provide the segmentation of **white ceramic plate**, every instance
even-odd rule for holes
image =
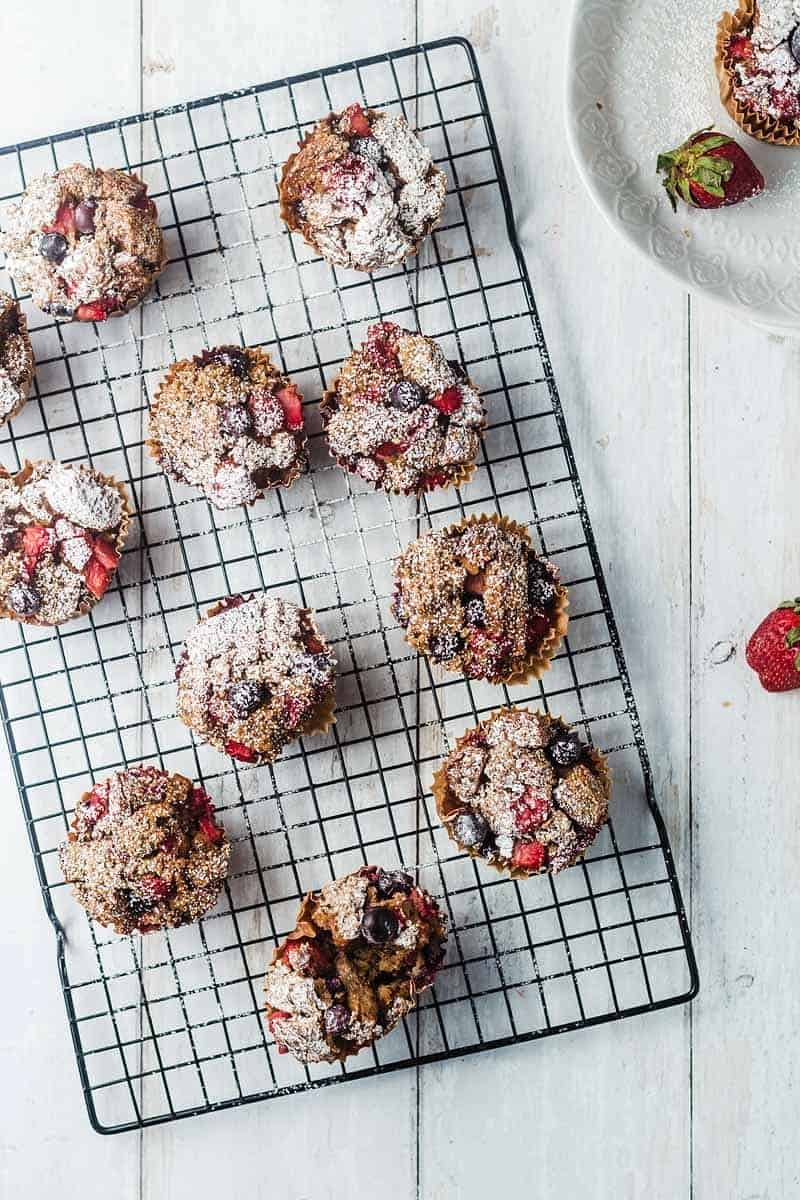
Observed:
[[[567,61],[566,102],[568,136],[579,171],[598,207],[622,236],[690,289],[706,292],[758,323],[800,334],[800,148],[772,147],[749,137],[730,119],[721,104],[713,61],[717,19],[731,6],[724,0],[574,0]],[[682,205],[675,216],[655,169],[657,153],[677,147],[692,133],[710,124],[735,136],[763,172],[768,190],[756,199],[730,208],[703,212]]]

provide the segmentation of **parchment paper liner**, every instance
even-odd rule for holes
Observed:
[[[559,585],[558,595],[552,614],[553,623],[551,629],[533,655],[529,656],[526,665],[514,674],[506,678],[488,681],[493,683],[517,686],[540,678],[548,669],[567,631],[569,619],[568,613],[569,599],[567,590],[563,585]],[[479,514],[464,519],[460,522],[445,528],[442,532],[449,533],[459,532],[469,526],[491,523],[519,536],[533,549],[533,544],[527,527],[518,523],[511,519],[497,514]]]
[[[292,736],[284,745],[288,745],[299,737],[326,733],[336,722],[336,701],[335,684],[333,680],[330,694],[324,697],[312,711],[303,723],[292,732]],[[307,618],[308,625],[315,637],[328,647],[327,642],[317,627],[312,610],[302,608],[298,610]],[[211,618],[217,615],[229,606],[224,601],[220,601],[207,610],[206,617]],[[261,752],[257,752],[259,756],[258,760],[250,765],[260,765],[276,760]],[[224,752],[222,747],[214,746]],[[215,744],[208,741],[209,746]]]
[[[496,861],[491,861],[474,848],[463,846],[453,835],[452,822],[459,813],[467,811],[469,807],[450,793],[446,778],[445,759],[435,774],[432,783],[432,792],[439,818],[450,839],[461,851],[502,875],[515,879],[529,878],[534,875],[551,873],[547,865],[538,871],[529,871]],[[606,796],[610,800],[611,790],[611,774],[606,758],[595,747],[587,747],[587,754],[593,769],[603,783]],[[498,717],[515,712],[530,712],[549,717],[551,721],[559,725],[566,731],[571,727],[560,717],[544,713],[543,710],[513,706],[499,709],[476,728],[484,728]],[[458,738],[451,755],[468,743],[475,727]],[[577,854],[569,865],[573,866],[582,859],[590,846]],[[602,824],[594,837],[599,835]]]
[[[757,19],[757,0],[740,0],[735,13],[725,13],[718,23],[714,64],[719,80],[721,100],[728,113],[747,134],[762,141],[779,146],[800,146],[800,122],[783,118],[778,119],[755,113],[736,100],[734,93],[733,75],[726,63],[728,44],[732,36],[746,32]]]
[[[342,115],[332,112],[317,124],[314,129],[305,134],[299,143],[298,150],[291,154],[283,166],[280,180],[277,186],[279,201],[279,215],[290,231],[299,233],[307,244],[326,261],[329,261],[307,232],[308,225],[299,218],[292,202],[287,199],[284,186],[286,178],[298,156],[324,121]],[[438,215],[426,223],[423,233],[415,240],[411,247],[401,260],[395,261],[387,265],[398,266],[409,258],[417,255],[424,241],[441,221],[445,207],[445,199]],[[382,110],[368,108],[364,110],[371,120],[383,114]],[[346,266],[346,264],[333,263],[334,266]],[[363,270],[352,265],[349,269]],[[368,274],[372,272],[362,272]]]
[[[115,549],[121,556],[130,526],[131,508],[127,491],[114,477],[106,475],[92,467],[86,468],[103,484],[113,487],[119,493],[122,503],[122,513],[116,537],[113,543]],[[37,618],[35,614],[30,616],[22,616],[5,608],[0,601],[0,618],[7,618],[23,623],[44,627],[56,627],[86,614],[102,601],[103,597],[86,600],[74,614],[60,622],[48,622]],[[24,486],[37,466],[56,461],[46,460],[25,461],[24,466],[16,473],[10,472],[0,465],[0,479],[12,479],[17,486]],[[107,540],[111,541],[108,531],[96,531]],[[116,569],[110,573],[109,585],[116,573]]]
[[[385,487],[381,481],[373,484],[375,491],[383,491],[389,494],[400,495],[414,495],[418,497],[451,488],[457,489],[471,480],[478,464],[474,461],[465,463],[444,483],[438,483],[432,487],[422,487],[401,491]],[[337,400],[336,386],[338,382],[338,375],[331,388],[325,391],[319,405],[326,447],[337,465],[347,474],[360,479],[358,473],[349,469],[345,461],[332,452],[327,435],[327,419],[333,402]],[[482,439],[487,425],[486,411],[482,401],[483,411],[483,421],[475,431]],[[480,395],[479,390],[467,375],[464,380]]]
[[[278,488],[291,486],[303,472],[307,464],[307,433],[304,425],[302,431],[288,431],[303,434],[303,444],[297,462],[285,480],[270,482],[259,487],[256,495],[252,500],[242,504],[241,507],[251,507],[268,492]],[[160,441],[154,437],[146,437],[145,446],[156,464],[168,478],[191,488],[205,498],[213,507],[217,507],[211,497],[198,485],[188,483],[185,479],[170,472],[163,466]],[[170,384],[178,368],[193,361],[193,358],[179,360],[171,365],[161,380],[153,398],[150,408],[159,400],[162,390]],[[272,361],[269,354],[258,347],[246,347],[249,353],[255,354],[265,360],[270,367],[277,372],[278,377],[292,381],[279,370]],[[150,422],[148,411],[148,431]],[[231,511],[227,509],[219,511]]]
[[[32,362],[30,374],[20,389],[21,393],[20,397],[13,407],[0,420],[0,429],[16,416],[23,409],[29,398],[30,391],[36,372],[36,365],[30,340],[29,331],[26,317],[20,305],[16,304],[18,331],[26,340],[31,353]]]

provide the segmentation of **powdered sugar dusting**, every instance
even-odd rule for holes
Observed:
[[[55,463],[43,482],[42,489],[43,495],[54,510],[64,514],[70,521],[89,529],[99,531],[108,530],[119,524],[122,514],[122,499],[117,489],[100,481],[97,477],[80,471],[72,466]]]

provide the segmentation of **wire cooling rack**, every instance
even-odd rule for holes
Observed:
[[[4,465],[42,457],[87,462],[129,484],[137,529],[111,590],[90,616],[50,632],[3,622],[0,639],[3,717],[45,905],[57,934],[59,968],[84,1096],[95,1130],[117,1131],[552,1034],[686,1001],[697,991],[697,971],[671,853],[657,807],[639,721],[526,269],[515,234],[509,194],[474,53],[466,41],[449,39],[0,150],[0,193],[9,202],[36,174],[77,161],[136,170],[148,181],[165,227],[171,262],[152,294],[135,313],[100,326],[53,323],[25,302],[38,363],[37,395],[2,433]],[[261,1017],[261,978],[275,941],[291,929],[301,894],[366,862],[416,867],[421,883],[441,897],[453,926],[446,962],[434,988],[403,1026],[347,1065],[303,1067],[278,1053]],[[511,882],[458,854],[439,826],[428,788],[441,753],[462,730],[507,701],[531,701],[563,716],[609,754],[615,777],[613,819],[583,863],[558,877]],[[419,531],[488,509],[527,522],[571,589],[570,635],[541,685],[505,689],[440,674],[410,651],[389,611],[392,558]],[[113,769],[145,760],[201,780],[220,805],[234,848],[223,902],[197,925],[144,938],[118,938],[87,920],[64,886],[55,857],[77,796]],[[193,741],[175,715],[174,666],[184,635],[201,612],[227,593],[272,588],[313,608],[339,659],[338,723],[330,734],[293,745],[273,767],[246,768]],[[417,502],[376,493],[332,465],[321,442],[315,401],[371,321],[384,318],[423,330],[464,362],[486,398],[490,421],[479,469],[468,486]],[[407,113],[449,177],[445,220],[416,261],[368,276],[331,268],[281,228],[276,203],[276,171],[318,117],[355,100]],[[247,511],[216,512],[188,488],[169,484],[142,449],[147,400],[169,363],[207,346],[240,341],[269,348],[305,394],[313,455],[310,474]]]

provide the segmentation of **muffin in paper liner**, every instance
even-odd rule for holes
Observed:
[[[293,382],[273,363],[269,354],[258,347],[221,346],[173,363],[162,378],[151,403],[148,421],[150,433],[144,442],[151,457],[170,479],[197,489],[216,508],[227,509],[241,505],[248,507],[274,489],[291,486],[305,470],[307,463],[307,442],[302,415],[302,397]],[[225,367],[214,359],[215,355],[234,356],[267,374],[268,380],[260,388],[256,380],[248,393],[245,379],[231,372],[228,383],[235,390],[229,406],[218,405],[214,388],[211,395],[193,403],[188,418],[198,421],[198,428],[209,441],[206,452],[189,465],[186,458],[180,458],[185,445],[191,452],[198,449],[191,429],[180,430],[184,402],[176,389],[182,374],[211,367]],[[291,458],[286,468],[247,466],[247,456],[260,448],[267,451],[273,447],[277,436],[295,443]],[[291,427],[284,408],[283,424],[277,424],[283,404],[277,398],[278,391],[288,393],[299,413]],[[261,432],[253,417],[253,397],[260,395],[264,416],[270,418],[269,433]],[[248,423],[240,429],[223,429],[224,414],[233,410]],[[165,449],[164,440],[169,437],[177,449],[171,454]],[[179,406],[174,413],[168,408],[171,398]],[[155,425],[162,425],[160,438]],[[190,470],[194,478],[187,478],[186,470]]]
[[[564,719],[536,709],[506,707],[495,712],[487,719],[458,738],[453,749],[445,758],[433,777],[432,792],[439,818],[449,837],[461,851],[506,877],[520,879],[539,874],[557,873],[579,862],[595,840],[608,818],[608,804],[611,794],[611,773],[605,756],[593,746],[581,743]],[[522,845],[554,846],[556,853],[551,854],[549,849],[540,849],[526,867],[524,850],[519,864],[514,864],[515,848],[510,858],[501,854],[495,834],[489,829],[489,836],[496,846],[487,850],[486,844],[470,845],[456,837],[454,823],[458,817],[474,811],[468,801],[455,794],[448,779],[448,769],[465,749],[474,748],[480,755],[487,744],[487,731],[496,723],[505,721],[512,731],[508,743],[514,751],[514,762],[521,765],[524,741],[519,744],[512,733],[515,725],[543,731],[544,741],[537,748],[546,753],[547,745],[559,739],[580,746],[581,752],[576,761],[563,769],[550,764],[550,769],[556,772],[556,780],[551,786],[549,817],[540,827],[542,839],[522,840]],[[560,817],[568,816],[559,807],[552,794],[577,764],[586,767],[599,782],[604,803],[600,805],[596,820],[584,827],[568,819],[552,825],[562,845],[547,838],[547,828],[556,812]],[[507,814],[511,820],[515,802],[508,793]],[[482,767],[476,767],[480,780]]]
[[[541,619],[547,621],[547,627],[535,649],[527,655],[523,666],[508,675],[485,675],[475,674],[469,677],[488,679],[491,683],[518,686],[541,678],[548,669],[567,631],[569,619],[568,613],[569,601],[568,592],[559,579],[554,603],[548,616]],[[459,533],[468,528],[491,524],[518,537],[541,563],[545,563],[558,577],[557,569],[535,550],[527,527],[507,517],[496,514],[479,514],[465,518],[461,521],[436,532],[447,534]],[[421,654],[427,654],[424,646],[411,639],[405,629],[406,638]],[[399,617],[395,600],[394,613]]]
[[[27,320],[19,303],[11,296],[0,289],[0,426],[4,425],[20,412],[26,404],[35,373],[35,361],[28,330]]]
[[[286,746],[301,737],[327,733],[336,721],[335,659],[316,624],[313,611],[277,597],[260,594],[246,598],[239,596],[228,597],[212,606],[187,635],[181,657],[176,667],[178,685],[177,714],[198,739],[243,763],[259,765],[275,761]],[[189,656],[188,645],[210,619],[255,601],[262,608],[254,618],[257,626],[266,613],[278,612],[278,619],[296,620],[299,635],[305,638],[304,647],[309,652],[301,656],[299,643],[294,657],[312,660],[307,663],[287,663],[283,684],[302,684],[304,672],[311,671],[319,686],[319,695],[306,715],[296,724],[282,726],[277,714],[264,726],[258,747],[231,736],[230,726],[239,725],[265,708],[272,698],[272,689],[267,687],[267,698],[255,699],[251,708],[244,716],[225,709],[225,702],[213,694],[215,703],[223,707],[220,723],[209,724],[206,698],[197,709],[193,704],[197,697],[191,682],[188,687],[182,677]],[[208,662],[225,657],[226,650],[212,645],[199,653],[208,655]],[[237,684],[247,683],[253,676],[233,677],[228,689]],[[286,710],[291,702],[291,689],[284,688],[286,694],[283,699]],[[205,679],[206,672],[200,669],[200,678]],[[265,661],[273,666],[270,655]]]
[[[196,921],[217,903],[226,878],[231,848],[224,826],[217,824],[215,806],[208,793],[185,776],[142,765],[116,771],[95,785],[78,799],[66,841],[59,848],[59,864],[76,900],[91,918],[123,935],[174,928]]]
[[[289,1053],[300,1062],[336,1062],[348,1059],[390,1032],[416,1005],[418,995],[431,987],[444,957],[448,924],[435,899],[403,871],[364,866],[303,897],[293,929],[274,951],[264,981],[266,1021],[280,1053]]]
[[[148,196],[148,186],[136,173],[75,163],[31,180],[18,200],[5,211],[0,246],[6,253],[8,271],[21,291],[30,291],[33,304],[58,319],[100,322],[129,313],[139,305],[169,262],[155,202]],[[45,237],[51,242],[44,250]]]
[[[487,419],[481,395],[459,360],[447,360],[436,339],[385,320],[369,327],[366,338],[348,357],[319,405],[327,449],[341,469],[388,493],[421,496],[440,489],[458,488],[473,478]]]
[[[444,209],[446,182],[444,172],[434,165],[427,150],[403,117],[354,104],[341,112],[331,112],[301,138],[297,149],[284,163],[278,184],[279,214],[289,230],[300,234],[309,246],[331,264],[363,271],[373,271],[385,266],[396,266],[416,255],[427,237],[440,221]],[[347,118],[356,110],[366,129],[378,120],[391,123],[413,142],[403,159],[410,167],[411,179],[401,175],[394,165],[391,171],[396,227],[387,239],[384,249],[373,243],[381,222],[374,222],[373,237],[360,253],[349,250],[327,230],[353,230],[361,216],[370,215],[365,203],[373,203],[371,194],[357,212],[343,211],[340,220],[328,220],[326,226],[318,227],[304,217],[298,209],[303,197],[319,195],[327,191],[320,174],[336,166],[345,158],[359,158],[350,151],[351,141],[374,142],[375,138],[356,134]],[[411,222],[400,223],[399,208],[412,209],[414,202],[420,206]],[[407,206],[397,204],[404,190],[413,194]],[[387,165],[387,159],[373,159],[367,155],[368,166]],[[377,175],[387,181],[386,174],[378,169]],[[426,183],[431,193],[423,200]]]
[[[55,626],[84,616],[101,601],[116,573],[131,525],[131,505],[126,488],[112,475],[105,475],[94,467],[70,463],[67,469],[89,476],[105,487],[112,488],[121,499],[119,521],[104,530],[81,524],[49,506],[47,517],[43,516],[45,509],[40,509],[40,515],[31,515],[30,527],[50,529],[46,544],[40,548],[15,545],[24,529],[6,525],[0,529],[0,616],[31,625]],[[30,593],[42,554],[48,554],[44,569],[52,568],[54,572],[67,570],[67,562],[72,572],[61,584],[55,583],[63,599],[69,594],[65,584],[78,585],[72,576],[83,578],[84,586],[79,588],[76,604],[57,619],[46,619],[38,607],[33,611],[17,611],[7,602],[14,586]],[[7,480],[20,490],[43,468],[63,467],[58,461],[42,458],[33,462],[28,461],[15,473],[0,465],[0,485]],[[57,538],[55,527],[62,521],[73,526],[67,539]],[[97,558],[95,548],[89,545],[90,539],[102,543],[101,552],[104,562]],[[108,529],[116,529],[113,538],[108,537]],[[59,550],[59,561],[55,557],[54,550]],[[72,547],[66,552],[67,541]],[[85,548],[79,545],[83,539]]]
[[[735,95],[733,75],[729,60],[728,48],[731,38],[749,30],[758,19],[758,9],[757,0],[740,0],[736,12],[724,14],[718,23],[714,64],[719,81],[721,101],[729,114],[744,132],[757,139],[773,145],[788,147],[800,145],[800,119],[773,118],[766,114],[758,115],[738,100]]]

